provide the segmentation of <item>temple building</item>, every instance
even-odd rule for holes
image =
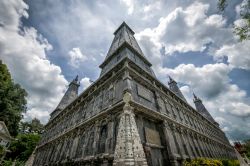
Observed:
[[[213,158],[222,158],[235,159],[236,157],[234,149],[230,144],[224,132],[220,129],[219,125],[213,118],[203,104],[201,99],[194,95],[194,101],[196,109],[189,104],[178,87],[177,83],[171,76],[167,86],[159,81],[156,77],[151,67],[152,65],[144,55],[135,38],[133,31],[124,21],[115,32],[113,41],[105,59],[100,66],[101,70],[100,77],[78,96],[79,81],[77,77],[70,83],[68,89],[57,107],[51,114],[50,120],[45,127],[45,131],[40,142],[36,148],[34,166],[59,165],[117,166],[169,166],[182,166],[185,159],[191,159],[200,157]]]

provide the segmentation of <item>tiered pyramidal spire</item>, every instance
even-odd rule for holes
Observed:
[[[124,21],[114,33],[115,36],[110,47],[110,48],[104,61],[100,66],[101,70],[102,68],[101,76],[108,71],[122,60],[126,58],[130,59],[139,65],[140,67],[154,76],[154,74],[150,67],[153,65],[147,60],[147,59],[144,55],[135,38],[133,30],[132,30]]]
[[[172,78],[169,76],[169,80],[168,85],[169,85],[169,89],[175,93],[175,94],[186,102],[187,102],[184,96],[178,86],[176,81]]]
[[[131,47],[138,53],[141,55],[143,55],[142,51],[139,46],[134,36],[134,31],[124,22],[123,22],[114,33],[115,36],[112,43],[107,55],[106,59],[107,59],[111,56],[121,47],[125,44],[127,44]]]

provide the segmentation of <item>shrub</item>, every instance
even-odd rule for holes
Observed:
[[[15,162],[15,166],[25,166],[25,162],[23,161],[15,160],[17,161],[7,160],[3,160],[2,165],[3,166],[12,166]]]
[[[239,161],[237,160],[231,160],[225,159],[221,160],[215,159],[199,158],[195,159],[191,159],[193,160],[188,159],[184,162],[184,166],[240,166]]]
[[[240,164],[238,160],[230,160],[224,159],[222,160],[223,166],[240,166]]]
[[[196,158],[198,159],[194,159],[189,161],[186,160],[184,163],[184,166],[223,166],[222,162],[219,160],[212,159],[200,158]]]

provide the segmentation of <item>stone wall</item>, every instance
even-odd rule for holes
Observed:
[[[74,165],[106,165],[119,164],[128,165],[134,162],[134,165],[164,166],[165,165],[181,165],[184,159],[189,158],[203,157],[218,158],[234,158],[235,154],[226,137],[219,127],[211,122],[200,114],[193,108],[156,80],[153,75],[143,70],[137,71],[136,64],[128,59],[120,61],[121,65],[115,72],[112,68],[112,74],[104,80],[100,79],[82,94],[69,106],[53,119],[46,126],[46,131],[43,136],[41,141],[37,148],[34,166],[46,165],[65,165],[70,163]],[[130,94],[130,100],[124,99],[124,94]],[[121,126],[121,123],[128,127]]]

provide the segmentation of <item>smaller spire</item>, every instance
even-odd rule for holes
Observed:
[[[175,82],[176,84],[176,82],[170,75],[169,78],[169,84],[173,82]]]
[[[212,123],[216,124],[218,122],[215,122],[215,121],[211,115],[202,102],[202,100],[193,93],[194,98],[193,101],[195,105],[197,111],[201,113],[201,114],[212,122]]]
[[[74,80],[77,82],[78,80],[78,74]]]
[[[169,84],[169,89],[173,92],[179,97],[185,101],[187,100],[185,98],[178,86],[176,81],[171,77],[169,75],[169,79],[168,86]]]
[[[78,86],[80,85],[80,82],[78,82],[78,75],[75,75],[77,76],[73,79],[69,85],[70,87],[73,83],[74,84]]]
[[[80,85],[78,81],[78,74],[70,83],[67,90],[59,103],[56,109],[58,109],[62,110],[76,98],[77,98],[78,94],[78,89]]]
[[[193,91],[193,95],[194,99],[193,99],[195,103],[196,100],[200,100]]]

